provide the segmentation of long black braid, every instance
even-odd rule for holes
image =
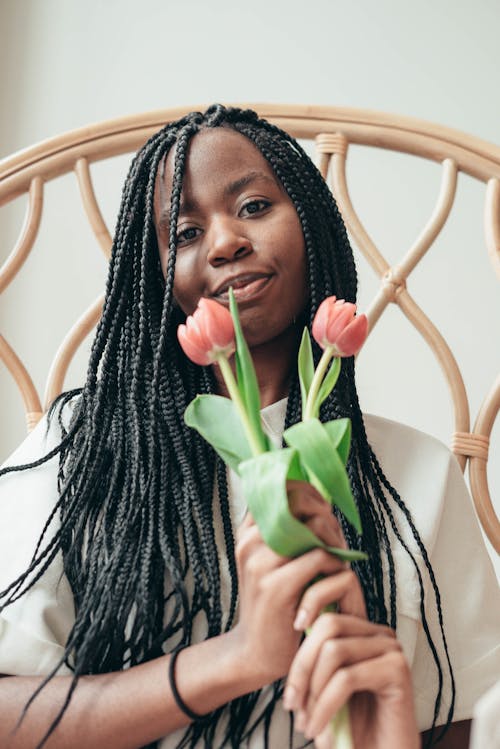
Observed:
[[[28,569],[0,595],[1,609],[19,598],[38,580],[59,552],[74,596],[76,616],[63,656],[32,697],[24,711],[64,661],[74,673],[66,701],[47,734],[55,730],[81,675],[116,671],[157,657],[179,645],[191,643],[193,620],[201,616],[207,638],[232,628],[236,612],[238,589],[226,471],[209,446],[183,423],[184,408],[197,393],[213,392],[215,385],[210,369],[193,366],[179,349],[175,333],[183,316],[173,299],[177,221],[189,140],[202,128],[229,126],[251,140],[266,159],[296,207],[303,231],[308,261],[310,297],[308,313],[310,324],[322,299],[332,294],[355,302],[357,289],[356,269],[344,224],[326,183],[296,140],[252,112],[215,105],[203,113],[193,113],[167,126],[149,140],[134,158],[124,187],[111,258],[103,314],[95,336],[84,387],[58,396],[48,414],[49,425],[56,415],[63,440],[49,454],[31,464],[6,468],[1,473],[34,468],[59,454],[58,486],[59,500],[45,526]],[[434,593],[453,694],[446,725],[452,720],[455,689],[442,623],[439,593],[427,554],[406,506],[386,478],[367,440],[355,386],[353,359],[344,361],[338,384],[321,409],[322,420],[348,416],[352,421],[352,445],[347,469],[363,526],[362,538],[344,521],[343,530],[349,545],[368,551],[369,561],[354,565],[362,586],[370,620],[396,626],[396,586],[390,536],[395,535],[412,560],[420,585],[422,624],[436,664],[438,683],[433,728],[439,711],[444,677],[442,665],[428,627],[424,605],[424,585],[417,562],[399,530],[402,517],[423,557]],[[284,686],[278,680],[258,716],[254,712],[261,692],[250,693],[213,712],[208,722],[189,725],[179,746],[192,748],[200,741],[212,748],[217,727],[224,726],[224,744],[237,748],[262,722],[267,746],[272,713]],[[153,219],[153,206],[156,176],[172,146],[176,146],[171,200],[168,265],[163,277]],[[229,612],[222,611],[220,561],[214,533],[214,480],[231,582]],[[291,382],[285,426],[301,420],[300,393],[296,371]],[[74,407],[69,425],[62,418],[63,408],[71,402]],[[59,514],[60,529],[49,535],[52,520]]]

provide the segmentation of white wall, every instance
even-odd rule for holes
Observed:
[[[445,0],[414,3],[391,0],[348,2],[313,0],[309,2],[203,0],[107,0],[2,0],[0,7],[0,109],[0,157],[71,128],[116,116],[182,104],[239,101],[263,101],[351,106],[405,114],[447,125],[499,143],[500,99],[498,95],[500,6],[496,0]],[[29,366],[33,362],[36,383],[43,391],[43,375],[64,331],[100,290],[106,272],[79,206],[75,181],[66,177],[50,186],[46,196],[47,211],[59,219],[44,222],[34,253],[19,278],[0,303],[1,328],[8,339],[15,342]],[[493,277],[484,245],[482,225],[483,185],[462,177],[451,222],[437,242],[439,278],[425,260],[409,285],[412,293],[448,338],[467,379],[474,415],[498,368],[498,284]],[[448,441],[451,428],[451,404],[436,365],[419,338],[394,309],[385,330],[378,330],[360,359],[359,384],[363,409],[404,421]],[[382,252],[393,262],[406,250],[432,211],[439,187],[440,167],[409,157],[358,148],[350,152],[348,166],[354,204]],[[1,458],[23,438],[22,403],[0,364]],[[97,187],[109,225],[112,229],[127,158],[114,168],[96,167]],[[22,207],[16,206],[0,212],[0,261],[7,255],[22,219]],[[364,262],[360,262],[361,308],[375,291],[375,280]],[[68,386],[80,384],[86,356],[82,355],[71,371]],[[500,472],[493,464],[490,471],[493,494],[500,493]],[[403,340],[393,352],[392,334],[403,334]],[[468,299],[472,289],[479,300],[470,310]],[[498,426],[491,447],[498,457]]]

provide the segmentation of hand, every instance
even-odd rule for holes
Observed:
[[[330,576],[346,570],[345,564],[322,549],[316,549],[296,559],[289,559],[276,554],[266,546],[249,512],[237,532],[236,558],[240,590],[240,614],[238,623],[233,631],[231,641],[245,657],[244,661],[259,671],[259,678],[263,686],[287,674],[301,640],[300,626],[294,627],[299,603],[307,586],[309,590],[317,590],[317,598],[322,600],[326,594],[328,604],[336,599],[328,596],[323,580],[310,584],[318,575]],[[291,511],[328,545],[345,546],[340,527],[329,506],[312,486],[304,482],[288,482]]]
[[[305,629],[311,626],[311,631],[300,647],[290,667],[284,697],[284,707],[295,711],[296,727],[310,738],[314,737],[317,749],[331,749],[332,743],[330,720],[348,700],[355,749],[417,749],[420,744],[414,713],[410,671],[393,629],[367,621],[363,597],[359,582],[353,572],[345,565],[343,569],[308,588],[303,595],[295,625]],[[330,601],[336,601],[339,613],[320,613]]]

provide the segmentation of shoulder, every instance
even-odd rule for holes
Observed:
[[[0,467],[0,470],[8,467],[24,465],[39,460],[50,452],[62,441],[63,431],[69,428],[79,397],[75,397],[64,403],[57,403],[54,409],[50,414],[46,413],[18,447]],[[5,478],[17,474],[7,473]],[[1,476],[0,483],[5,479]]]
[[[398,453],[398,464],[403,457],[406,463],[421,463],[430,461],[432,466],[449,460],[454,457],[449,448],[438,439],[409,425],[376,415],[365,413],[363,418],[368,440],[374,450],[377,457],[382,455],[389,461],[394,454]]]
[[[428,549],[432,548],[445,504],[450,501],[450,496],[460,495],[462,501],[471,502],[458,461],[449,448],[436,438],[407,425],[371,414],[364,414],[364,420],[368,441],[387,479],[405,502]]]
[[[21,444],[3,464],[2,469],[17,467],[0,475],[0,544],[1,552],[0,575],[0,590],[28,565],[39,537],[59,499],[58,484],[59,455],[56,450],[63,436],[63,430],[69,426],[75,405],[75,399],[61,407],[57,406],[49,419],[46,414]],[[58,517],[53,517],[47,529],[48,538],[58,525]],[[53,452],[52,458],[46,458]]]

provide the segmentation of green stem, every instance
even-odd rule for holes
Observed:
[[[328,346],[323,352],[321,359],[314,373],[304,410],[303,417],[304,421],[314,416],[314,404],[318,394],[329,364],[333,356],[333,346]]]
[[[230,397],[234,404],[239,414],[251,449],[254,457],[265,452],[260,443],[259,437],[255,434],[247,414],[244,403],[230,365],[227,358],[224,354],[219,354],[215,360],[219,366]]]
[[[335,749],[353,749],[353,744],[350,721],[349,708],[348,704],[345,704],[333,717],[330,722],[331,731]]]

